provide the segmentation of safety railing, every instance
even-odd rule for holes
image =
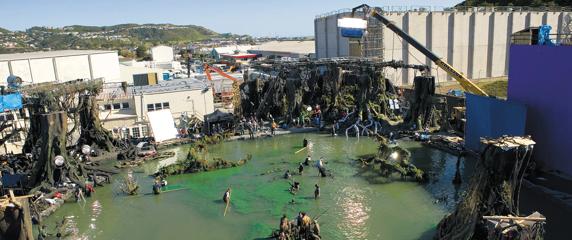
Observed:
[[[392,13],[421,12],[572,12],[572,7],[561,7],[557,6],[549,7],[540,7],[518,6],[498,6],[476,7],[457,6],[457,7],[429,6],[418,6],[414,5],[412,6],[387,6],[379,7],[383,12]],[[316,19],[323,18],[344,13],[350,13],[352,9],[346,8],[344,9],[336,10],[321,14],[315,16]]]
[[[538,41],[539,39],[538,34],[515,34],[511,36],[511,44],[514,45],[539,45]],[[566,46],[572,46],[572,34],[549,34],[549,38],[551,42],[555,45]]]

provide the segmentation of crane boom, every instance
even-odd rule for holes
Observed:
[[[218,68],[216,67],[211,66],[207,64],[204,64],[205,73],[206,73],[208,80],[212,80],[210,73],[211,70],[218,73],[220,75],[224,77],[233,81],[234,82],[238,81],[237,79],[227,74]]]
[[[458,71],[420,43],[408,34],[402,30],[386,18],[380,14],[374,9],[370,9],[370,8],[367,4],[363,4],[359,6],[352,9],[352,17],[357,10],[362,8],[368,10],[371,17],[373,17],[378,20],[408,43],[427,57],[432,61],[438,66],[446,72],[453,78],[467,91],[471,93],[484,96],[488,96],[488,94],[475,84],[471,81],[459,71]]]

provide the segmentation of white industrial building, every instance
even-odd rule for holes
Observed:
[[[181,117],[203,119],[204,115],[214,112],[214,102],[212,89],[203,81],[195,79],[178,79],[170,81],[164,81],[155,85],[143,86],[130,86],[124,91],[120,84],[108,85],[104,88],[104,92],[98,96],[98,101],[100,109],[100,118],[104,127],[107,129],[112,130],[116,137],[125,137],[129,136],[135,138],[151,136],[147,114],[148,112],[165,109],[170,109],[176,124],[179,124]]]
[[[395,11],[390,9],[382,12],[385,17],[454,67],[472,79],[506,76],[508,72],[508,51],[510,43],[510,37],[513,33],[529,27],[547,24],[552,26],[552,33],[561,33],[567,24],[565,19],[570,19],[571,12],[532,11],[529,9],[505,8],[478,8],[454,9],[446,11]],[[349,39],[342,36],[337,24],[339,18],[350,16],[350,10],[344,10],[318,16],[315,20],[315,30],[316,54],[318,58],[344,57],[349,56],[381,57],[385,60],[402,60],[407,64],[426,64],[431,66],[432,72],[438,82],[453,80],[421,53],[408,44],[390,30],[373,18],[368,21],[368,35],[361,39]],[[385,76],[398,85],[411,84],[416,70],[410,69],[391,69],[387,68]]]
[[[161,45],[157,46],[155,46],[150,49],[151,55],[154,62],[172,62],[174,59],[174,55],[173,48],[167,46]]]
[[[267,57],[271,56],[282,57],[301,58],[305,57],[314,58],[315,56],[315,45],[314,41],[272,41],[268,42],[265,42],[258,45],[254,45],[246,52],[260,55],[263,57]]]
[[[85,50],[63,50],[61,51],[35,52],[8,54],[0,54],[0,85],[6,85],[6,80],[11,74],[22,78],[24,84],[33,84],[51,82],[64,82],[79,79],[92,79],[103,78],[105,82],[120,82],[120,74],[117,51]]]

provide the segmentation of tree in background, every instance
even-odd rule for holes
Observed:
[[[148,57],[149,53],[148,55],[148,48],[144,45],[140,45],[142,46],[137,47],[136,52],[136,57],[139,58],[144,58]]]
[[[128,49],[119,49],[118,51],[119,55],[124,57],[127,58],[135,58],[135,53],[131,51]]]

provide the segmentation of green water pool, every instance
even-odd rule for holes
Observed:
[[[430,173],[432,180],[426,185],[409,182],[396,182],[385,184],[372,184],[362,177],[356,175],[360,169],[350,163],[358,156],[375,152],[378,144],[367,138],[350,138],[313,134],[292,134],[263,139],[227,142],[209,147],[207,158],[220,157],[230,160],[239,160],[249,153],[253,156],[252,160],[242,167],[211,172],[168,177],[169,189],[185,189],[157,195],[150,194],[153,179],[149,175],[157,169],[158,162],[149,163],[133,171],[142,189],[139,196],[126,196],[118,194],[120,182],[96,189],[97,193],[85,203],[67,203],[47,220],[49,230],[53,230],[56,223],[66,217],[70,219],[68,226],[70,233],[69,239],[250,239],[265,238],[277,227],[282,213],[292,218],[300,211],[306,211],[312,216],[319,215],[323,239],[430,239],[439,220],[452,209],[463,186],[455,188],[451,183],[455,170],[456,157],[436,150],[423,147],[415,142],[401,141],[400,145],[412,151],[412,163]],[[301,190],[296,196],[288,193],[289,181],[281,178],[286,169],[296,173],[298,165],[305,158],[305,152],[295,154],[305,137],[314,143],[312,155],[314,159],[323,157],[335,177],[321,178],[315,168],[307,166],[302,176],[293,176],[301,185]],[[221,202],[222,195],[228,186],[232,187],[232,200],[227,215],[223,216],[225,205]],[[314,183],[321,186],[321,197],[317,200],[313,199]],[[463,176],[470,174],[472,166],[462,164]],[[179,157],[186,155],[186,146],[175,149]],[[295,204],[290,203],[294,198]]]

